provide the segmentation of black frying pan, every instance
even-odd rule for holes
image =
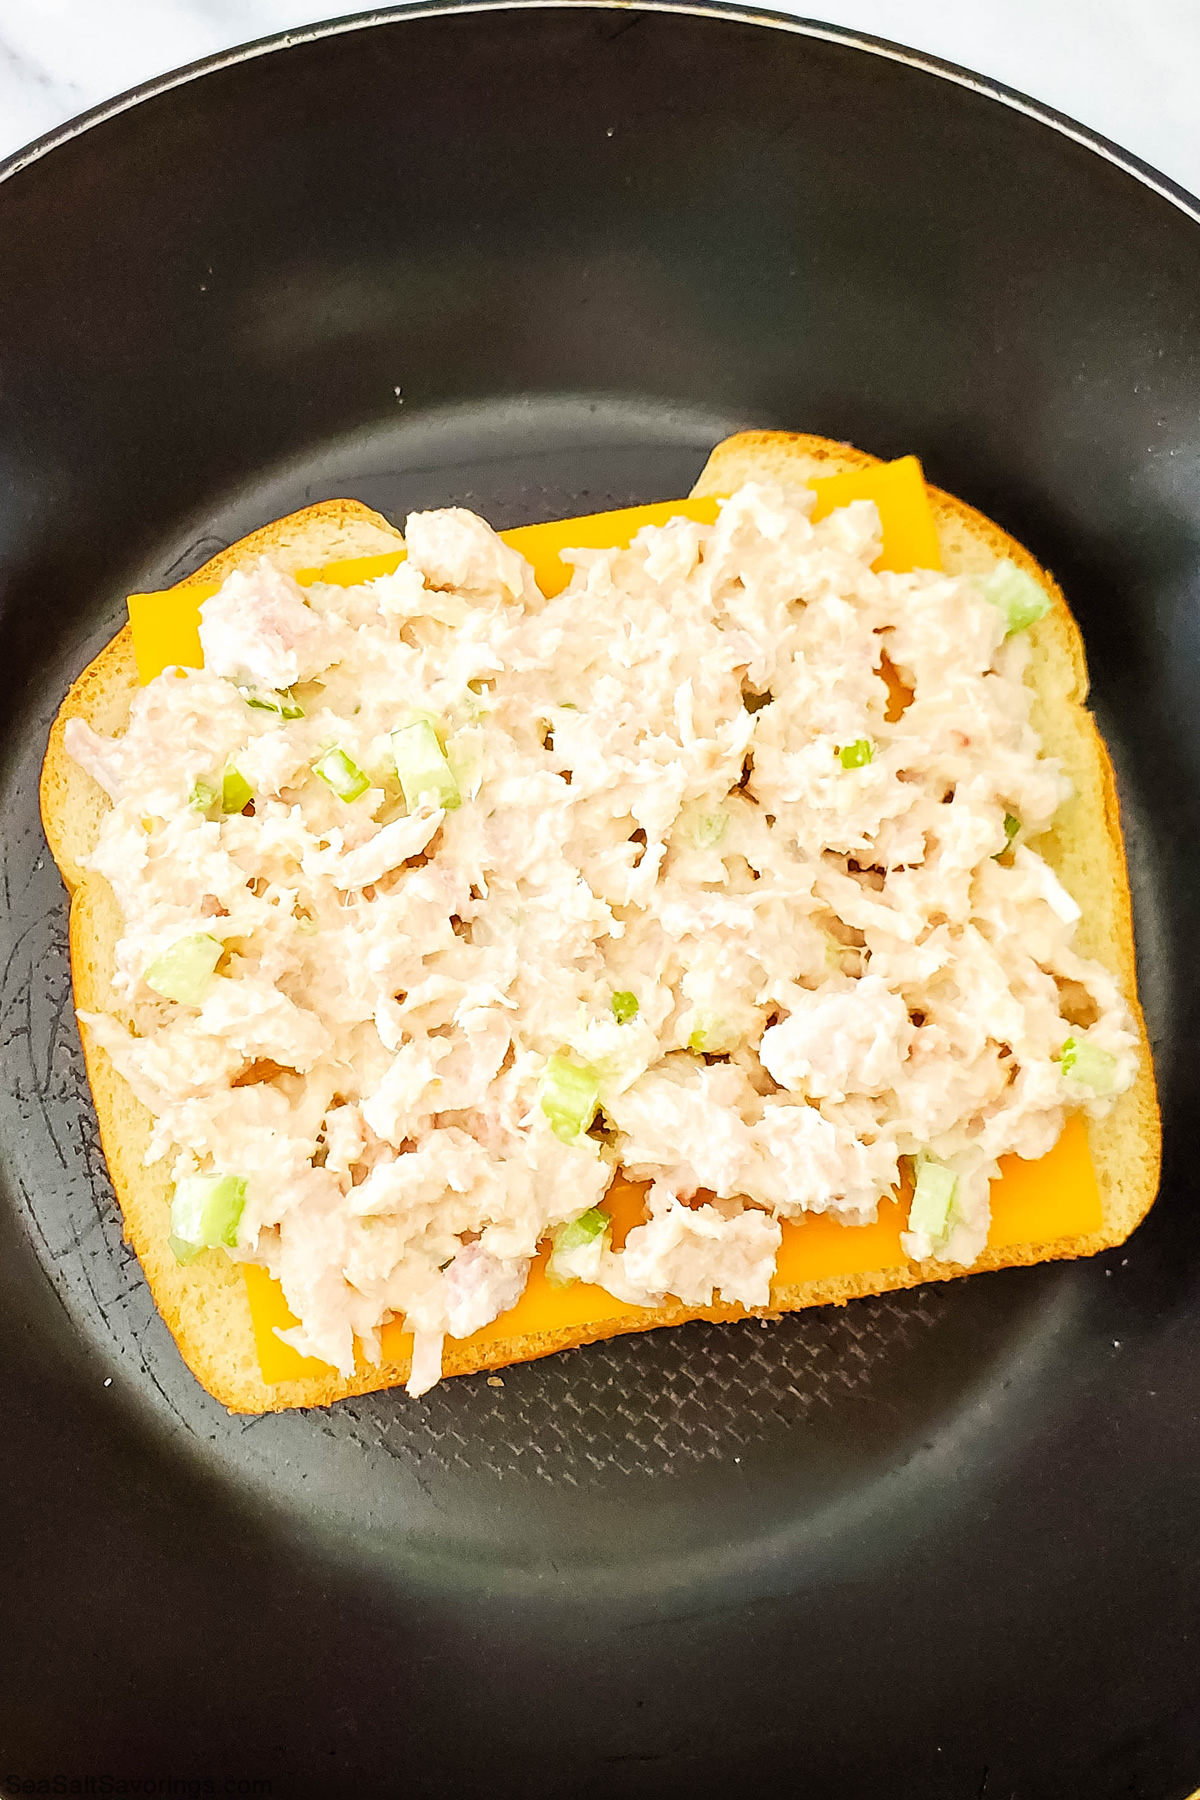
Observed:
[[[0,1266],[0,1792],[28,1780],[211,1781],[211,1791],[290,1795],[801,1795],[1174,1800],[1200,1781],[1200,1290],[1196,1163],[1200,804],[1200,228],[1188,198],[1065,122],[951,70],[831,31],[724,11],[521,5],[388,16],[304,32],[116,104],[11,165],[0,185],[0,568],[4,697]],[[444,1386],[419,1405],[399,1393],[253,1422],[227,1417],[186,1374],[119,1233],[72,1023],[61,889],[36,822],[35,785],[49,721],[71,677],[117,627],[126,590],[169,582],[248,529],[303,502],[348,492],[389,513],[453,500],[505,525],[684,493],[719,436],[745,424],[798,427],[923,459],[932,478],[993,514],[1059,574],[1085,630],[1100,720],[1117,762],[1135,885],[1141,968],[1167,1127],[1163,1198],[1127,1249],[1084,1264],[1017,1270],[759,1326],[688,1326]]]

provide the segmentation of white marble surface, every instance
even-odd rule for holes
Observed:
[[[1200,195],[1200,0],[808,0],[774,0],[775,9],[840,24],[934,53],[1022,90],[1103,133]],[[331,0],[0,0],[0,158],[77,113],[139,82],[206,55],[286,28],[362,10],[364,6],[341,7]]]

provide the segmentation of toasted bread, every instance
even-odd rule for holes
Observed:
[[[1089,1124],[1089,1142],[1103,1200],[1103,1225],[1092,1234],[985,1250],[970,1272],[1089,1254],[1123,1242],[1148,1210],[1158,1185],[1160,1130],[1150,1053],[1137,1001],[1130,897],[1111,762],[1086,704],[1087,674],[1081,637],[1058,586],[1022,547],[984,516],[947,494],[930,490],[945,568],[951,572],[983,572],[1007,556],[1036,579],[1052,600],[1051,612],[1031,628],[1034,722],[1047,752],[1060,758],[1075,790],[1038,846],[1084,909],[1077,936],[1080,947],[1118,974],[1142,1038],[1138,1080],[1103,1120]],[[259,1369],[246,1290],[239,1269],[221,1252],[209,1252],[188,1266],[179,1265],[167,1243],[171,1185],[164,1164],[144,1165],[152,1118],[85,1030],[85,1059],[106,1157],[125,1223],[160,1310],[193,1374],[231,1411],[253,1413],[332,1401],[405,1381],[408,1363],[364,1364],[348,1379],[333,1371],[268,1385]],[[65,721],[78,716],[106,735],[123,730],[137,678],[128,626],[87,667],[69,692],[51,731],[41,782],[42,815],[48,841],[71,895],[70,948],[76,1004],[81,1011],[105,1009],[122,921],[109,885],[84,867],[109,802],[98,786],[64,752]],[[180,586],[219,579],[265,553],[291,569],[388,551],[404,541],[387,521],[355,501],[340,500],[307,508],[257,531],[214,558]],[[776,432],[746,432],[715,448],[693,493],[726,494],[750,479],[798,485],[812,478],[870,466],[879,459],[827,439]],[[673,1302],[635,1319],[607,1320],[477,1344],[447,1340],[443,1372],[453,1374],[505,1366],[613,1335],[696,1319],[744,1320],[740,1307],[691,1308]],[[777,1288],[771,1313],[831,1303],[964,1273],[942,1263],[908,1264]]]

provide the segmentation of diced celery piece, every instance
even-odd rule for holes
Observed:
[[[1006,557],[985,575],[975,576],[973,581],[983,597],[1000,609],[1006,620],[1006,635],[1025,629],[1048,613],[1051,605],[1049,597],[1039,583]]]
[[[723,811],[705,811],[689,805],[682,810],[676,823],[675,834],[684,845],[697,850],[706,850],[714,848],[724,839],[729,821],[729,815]]]
[[[444,749],[446,732],[443,720],[439,715],[427,709],[416,707],[409,707],[401,710],[393,727],[393,732],[403,730],[414,724],[425,723],[431,725],[440,747]]]
[[[171,1237],[196,1251],[208,1247],[236,1247],[238,1226],[246,1201],[247,1183],[244,1178],[223,1174],[188,1176],[176,1184],[171,1204]]]
[[[838,753],[841,766],[847,770],[856,769],[870,764],[873,759],[873,750],[870,740],[861,738],[848,745],[841,747]]]
[[[207,812],[218,799],[218,790],[206,782],[197,781],[194,785],[189,796],[189,807],[202,812]]]
[[[409,812],[415,811],[423,800],[447,810],[457,808],[461,802],[460,790],[431,719],[420,717],[392,731],[391,740],[397,771]]]
[[[597,1110],[599,1098],[597,1072],[589,1065],[574,1064],[558,1053],[548,1059],[543,1076],[540,1097],[541,1108],[556,1136],[566,1143],[574,1142],[591,1125]]]
[[[591,1208],[576,1219],[559,1227],[553,1234],[553,1248],[546,1265],[546,1277],[551,1286],[564,1286],[577,1279],[579,1275],[561,1266],[559,1258],[593,1243],[609,1229],[612,1223],[610,1215],[598,1208]]]
[[[953,1170],[924,1155],[917,1160],[917,1176],[909,1215],[908,1228],[911,1232],[922,1232],[934,1240],[944,1239],[949,1233],[959,1178]]]
[[[713,1011],[697,1008],[692,1012],[692,1024],[687,1041],[687,1048],[698,1053],[721,1055],[729,1052],[737,1047],[741,1035],[734,1024],[727,1018]]]
[[[599,1208],[591,1208],[574,1220],[559,1227],[554,1235],[555,1250],[570,1251],[590,1242],[606,1230],[611,1224],[611,1216]]]
[[[1015,815],[1006,812],[1003,821],[1003,827],[1005,835],[1005,846],[1003,850],[994,854],[992,860],[997,860],[1007,852],[1021,830],[1022,821]]]
[[[612,993],[611,1010],[618,1024],[630,1023],[639,1013],[639,1001],[632,991],[622,990]]]
[[[251,708],[270,712],[281,717],[286,721],[294,720],[305,716],[304,708],[296,701],[290,690],[272,691],[246,690],[242,690],[244,701]]]
[[[236,768],[231,765],[226,768],[223,776],[221,794],[222,811],[226,814],[241,813],[253,797],[253,791],[249,784]]]
[[[1063,1076],[1089,1089],[1098,1097],[1105,1097],[1113,1092],[1118,1064],[1118,1057],[1085,1039],[1081,1040],[1071,1037],[1064,1043],[1060,1059],[1060,1068]]]
[[[223,943],[209,934],[194,934],[180,939],[151,962],[143,974],[147,985],[166,999],[193,1006],[200,1005],[214,978],[216,966],[223,952]]]
[[[825,935],[824,962],[826,969],[839,973],[843,971],[844,959],[850,946],[845,945],[826,931]]]
[[[370,785],[369,777],[345,751],[335,746],[324,753],[313,765],[314,772],[324,780],[341,800],[349,804],[366,792]]]

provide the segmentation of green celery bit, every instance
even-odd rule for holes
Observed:
[[[286,721],[294,720],[305,716],[304,708],[297,702],[289,689],[276,692],[261,693],[255,690],[241,690],[246,704],[251,708],[267,711],[282,717]]]
[[[826,968],[841,973],[843,966],[843,961],[849,947],[834,937],[830,933],[825,932],[825,942],[824,961]]]
[[[391,739],[397,772],[409,811],[414,812],[424,799],[448,811],[461,805],[461,792],[431,719],[418,717],[391,732]]]
[[[314,772],[323,779],[343,802],[350,803],[366,792],[370,785],[369,777],[345,751],[335,746],[324,753],[313,765]]]
[[[952,1170],[930,1158],[918,1157],[916,1182],[909,1214],[908,1229],[912,1232],[922,1232],[935,1240],[946,1238],[950,1229],[959,1177]]]
[[[591,1066],[574,1064],[558,1053],[548,1059],[543,1077],[540,1099],[541,1108],[556,1136],[568,1143],[576,1141],[590,1126],[596,1114],[599,1099],[597,1073]]]
[[[626,990],[613,992],[611,999],[612,1013],[618,1024],[623,1025],[633,1020],[639,1013],[639,1001],[633,992]]]
[[[559,1227],[553,1234],[553,1247],[545,1269],[546,1277],[550,1285],[557,1287],[565,1286],[578,1279],[577,1275],[562,1270],[556,1266],[558,1257],[592,1243],[609,1229],[612,1222],[610,1216],[599,1208],[591,1208],[574,1220]]]
[[[1050,610],[1051,602],[1041,585],[1009,559],[1004,559],[985,575],[974,576],[974,583],[984,598],[999,608],[1006,618],[1006,636],[1022,630],[1044,617]]]
[[[728,826],[728,815],[722,812],[697,814],[692,824],[691,835],[692,841],[697,849],[713,848],[723,840]]]
[[[693,1026],[687,1041],[687,1047],[695,1053],[724,1054],[736,1048],[739,1036],[728,1019],[714,1012],[696,1008],[693,1013]]]
[[[1021,830],[1021,820],[1013,814],[1006,812],[1004,816],[1003,825],[1005,836],[1005,846],[1003,850],[994,854],[991,860],[997,860],[1006,853]]]
[[[173,1234],[168,1235],[168,1244],[179,1264],[186,1266],[196,1261],[203,1252],[206,1246],[191,1244]]]
[[[591,1242],[611,1226],[610,1215],[598,1208],[591,1208],[574,1220],[559,1227],[554,1234],[554,1251],[571,1251]]]
[[[241,813],[253,797],[253,791],[249,784],[236,768],[231,765],[226,768],[223,776],[221,794],[222,811],[226,814]]]
[[[183,937],[153,960],[144,973],[145,983],[164,998],[183,1004],[199,1006],[214,979],[216,966],[223,952],[223,943],[209,934],[197,934]]]
[[[246,1201],[247,1183],[244,1178],[221,1174],[186,1177],[176,1184],[171,1203],[171,1237],[196,1251],[208,1247],[236,1247],[238,1226]]]
[[[393,728],[393,732],[403,730],[415,724],[426,723],[432,727],[440,747],[444,748],[446,733],[444,722],[438,714],[426,709],[414,707],[402,709]]]
[[[206,782],[197,781],[194,785],[189,796],[189,807],[206,813],[218,798],[218,790]]]
[[[678,825],[679,835],[684,843],[697,850],[712,849],[724,839],[730,817],[723,811],[705,812],[692,807],[685,807],[679,816]]]
[[[1116,1056],[1085,1039],[1081,1041],[1071,1036],[1064,1042],[1060,1060],[1060,1068],[1063,1076],[1091,1090],[1098,1097],[1105,1097],[1113,1091],[1118,1063]]]
[[[873,759],[873,750],[870,740],[861,738],[841,748],[838,753],[841,765],[846,771],[869,765]]]

